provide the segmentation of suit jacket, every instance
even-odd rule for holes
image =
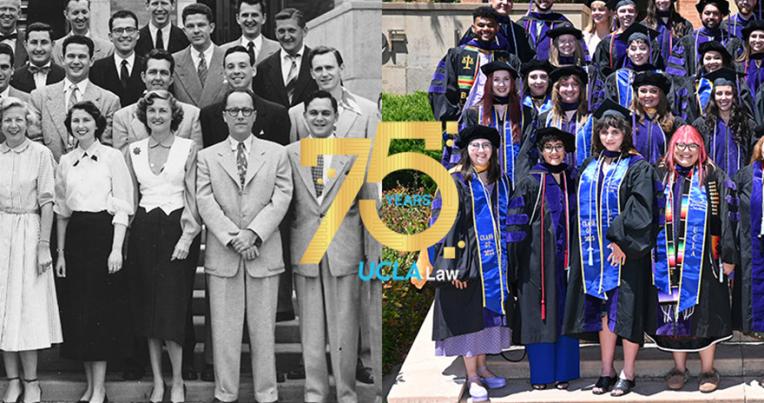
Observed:
[[[28,59],[28,55],[25,46],[25,31],[17,29],[17,37],[14,46],[14,69],[17,69],[25,65]]]
[[[257,94],[266,99],[278,103],[288,108],[301,103],[312,93],[319,89],[310,74],[310,68],[308,59],[311,49],[305,46],[292,101],[290,104],[281,69],[281,55],[284,50],[280,50],[264,60],[258,66],[258,70],[253,83],[253,89]]]
[[[12,86],[22,91],[30,93],[36,88],[33,74],[29,70],[29,64],[24,64],[23,66],[15,70],[11,83]],[[50,68],[50,70],[46,78],[46,84],[49,85],[62,81],[65,77],[65,72],[64,68],[52,62]]]
[[[9,90],[9,96],[17,98],[27,103],[29,103],[30,99],[30,95],[27,93],[23,91],[21,91],[17,89],[10,85]],[[3,143],[5,141],[5,137],[1,131],[0,133],[0,143]]]
[[[90,38],[94,43],[94,52],[92,60],[98,60],[106,57],[112,55],[114,51],[113,44],[106,40],[91,35]],[[70,33],[54,42],[52,53],[54,63],[63,66],[63,43],[67,36],[72,35]]]
[[[28,135],[32,140],[42,141],[53,153],[57,162],[63,154],[69,151],[66,147],[68,135],[64,122],[67,112],[64,106],[66,103],[64,97],[64,82],[63,81],[32,91],[30,107],[37,116],[39,122],[28,129]],[[119,99],[116,95],[90,82],[87,86],[81,99],[92,101],[106,118],[107,125],[102,137],[102,144],[111,145],[112,116],[120,108]]]
[[[136,116],[137,103],[133,103],[115,112],[113,119],[111,144],[115,148],[123,150],[131,143],[145,138],[149,135],[145,126]],[[179,137],[188,138],[194,141],[201,150],[202,146],[202,132],[199,121],[199,108],[189,104],[178,102],[184,112],[182,120],[175,134]]]
[[[343,97],[350,103],[352,107],[342,109],[337,120],[335,134],[338,138],[351,137],[368,138],[373,139],[375,135],[380,118],[379,110],[377,108],[377,104],[367,99],[351,93],[343,88]],[[301,103],[289,109],[289,115],[291,124],[290,137],[290,143],[298,141],[308,136],[309,132],[304,116],[304,104]]]
[[[128,82],[127,88],[123,88],[120,79],[113,54],[94,62],[89,72],[89,78],[95,84],[117,95],[120,99],[120,105],[129,105],[135,103],[142,96],[145,89],[145,84],[141,77],[141,67],[144,60],[136,54]]]
[[[255,107],[257,116],[252,129],[253,134],[262,139],[272,141],[282,145],[289,145],[289,132],[290,128],[289,117],[287,109],[280,105],[266,100],[256,95],[255,96]],[[224,140],[228,137],[228,127],[223,118],[223,110],[225,107],[225,102],[220,102],[215,104],[208,106],[201,110],[200,118],[204,147],[208,147]]]
[[[256,55],[256,66],[273,54],[280,50],[280,46],[278,42],[261,35],[262,39],[262,47],[258,55]],[[225,50],[231,47],[241,44],[241,36],[235,40],[227,43],[221,46]]]
[[[253,137],[244,189],[240,188],[235,154],[227,140],[200,151],[197,160],[197,202],[200,216],[207,227],[208,234],[206,244],[204,265],[206,274],[222,277],[233,277],[237,272],[242,261],[248,274],[253,277],[268,277],[284,272],[281,237],[279,226],[287,211],[293,190],[291,170],[285,147]],[[251,229],[262,239],[258,258],[246,262],[234,249],[227,246],[241,229]]]
[[[183,30],[175,25],[170,24],[170,29],[169,44],[165,44],[168,52],[172,54],[182,50],[189,46],[190,44]],[[139,30],[140,35],[135,48],[136,53],[142,57],[145,57],[154,47],[155,43],[152,39],[148,24]]]
[[[299,264],[311,240],[315,235],[329,208],[335,200],[344,181],[356,157],[342,155],[332,156],[331,167],[337,175],[328,178],[323,190],[324,197],[320,203],[317,198],[310,166],[303,166],[300,162],[300,152],[301,142],[295,142],[286,147],[292,169],[294,188],[289,217],[290,245],[290,257],[294,274],[310,277],[317,277],[319,272],[319,264]],[[376,184],[368,184],[363,186],[344,217],[323,258],[328,260],[331,275],[336,276],[353,275],[357,273],[359,262],[377,261],[381,253],[381,246],[366,230],[360,216],[359,199],[379,200]]]
[[[205,107],[221,101],[224,99],[226,89],[225,78],[222,62],[225,50],[213,44],[214,49],[211,59],[207,61],[208,71],[205,83],[201,83],[195,65],[191,56],[191,45],[182,50],[173,54],[176,64],[173,76],[174,85],[173,90],[177,99],[183,102],[189,103],[201,109]]]

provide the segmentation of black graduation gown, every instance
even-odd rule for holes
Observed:
[[[459,197],[459,206],[455,222],[451,229],[443,240],[435,246],[436,255],[430,257],[435,271],[444,270],[458,270],[460,280],[467,280],[468,285],[465,289],[459,290],[449,283],[440,284],[436,289],[435,294],[432,340],[443,340],[450,337],[477,332],[484,328],[483,303],[483,297],[479,265],[479,251],[472,218],[472,203],[469,190],[469,184],[464,181],[460,173],[453,173],[452,177],[456,184]],[[454,247],[456,252],[456,259],[444,259],[442,252],[444,247]],[[491,196],[493,205],[496,206],[496,196],[499,186],[495,183]],[[437,216],[439,203],[433,202],[433,216]],[[457,246],[459,241],[466,241],[465,249]],[[511,312],[511,304],[507,304],[506,312]]]
[[[619,197],[621,213],[611,222],[605,237],[607,241],[617,243],[627,256],[626,262],[621,269],[621,285],[617,288],[618,296],[614,331],[618,336],[639,344],[643,344],[647,310],[654,309],[656,302],[655,293],[651,291],[651,257],[650,252],[655,243],[657,203],[655,196],[656,175],[653,167],[639,156],[632,156],[638,159],[630,165],[621,184]],[[563,325],[563,334],[581,338],[596,339],[596,332],[601,330],[600,300],[584,294],[580,248],[573,249]],[[596,162],[595,158],[588,158],[583,167]]]
[[[662,347],[673,350],[692,350],[701,349],[716,341],[731,336],[732,330],[728,277],[723,275],[720,282],[720,263],[712,258],[711,235],[721,236],[718,249],[720,259],[726,263],[734,263],[736,252],[734,228],[727,219],[729,209],[727,204],[735,197],[732,192],[733,184],[722,170],[710,164],[704,166],[704,183],[709,199],[718,197],[716,205],[709,200],[707,212],[707,230],[704,242],[704,257],[701,271],[700,290],[697,304],[689,317],[685,319],[680,311],[679,315],[681,320],[664,324],[661,308],[649,311],[656,316],[649,318],[648,334]],[[656,172],[666,186],[666,167],[660,166]],[[690,336],[696,339],[670,337],[669,333],[673,336]],[[661,218],[665,213],[665,205],[660,210]],[[710,189],[717,189],[718,193],[714,195]],[[669,309],[665,305],[662,309]]]
[[[750,162],[753,144],[749,135],[748,139],[739,145],[740,155],[735,155],[734,149],[727,151],[723,144],[718,146],[722,150],[711,150],[713,142],[714,125],[708,125],[704,116],[695,120],[692,124],[701,134],[703,137],[707,152],[710,158],[714,161],[716,165],[727,173],[729,177],[734,177],[737,172],[729,172],[725,166],[725,161],[718,160],[716,156],[724,152],[725,156],[731,159],[730,164],[734,165],[734,160],[738,159],[742,163],[737,169],[741,169]],[[750,132],[755,128],[755,123],[752,119],[748,119],[748,126]],[[723,140],[719,137],[717,141],[721,142]]]
[[[553,211],[559,215],[562,223],[565,219],[565,205],[561,203],[559,197],[549,201],[551,192],[547,193],[544,209],[544,226],[541,228],[541,220],[539,196],[542,175],[546,176],[547,189],[554,188],[556,197],[562,193],[562,187],[541,163],[531,170],[529,175],[519,181],[514,192],[509,213],[516,221],[509,227],[510,239],[515,242],[510,243],[510,256],[515,275],[518,301],[518,319],[520,331],[520,339],[523,344],[556,342],[560,334],[562,321],[564,298],[567,287],[564,263],[558,257],[564,254],[563,245],[559,244],[557,235],[560,229],[564,232],[564,225],[558,226],[553,217]],[[574,174],[569,167],[566,172],[569,207],[568,211],[570,251],[576,247],[573,241],[577,239],[577,221],[575,197],[576,191]],[[544,262],[544,294],[545,320],[541,316],[542,286],[541,263],[542,253]],[[541,240],[542,230],[544,234],[544,242],[542,247]],[[565,233],[560,233],[561,239],[565,240]],[[524,239],[516,241],[522,234]]]
[[[692,32],[684,37],[674,45],[671,56],[666,63],[666,69],[668,74],[678,76],[693,77],[697,74],[698,61],[696,36],[703,38],[697,42],[702,43],[707,41],[712,37],[705,33],[708,31],[704,28]],[[735,37],[732,37],[724,31],[720,31],[716,33],[716,39],[721,38],[720,42],[722,43],[735,60],[743,48],[743,44],[741,40]]]
[[[523,64],[529,61],[535,56],[535,51],[531,44],[528,36],[522,26],[505,16],[499,16],[499,35],[503,36],[507,45],[507,52],[518,57]],[[472,29],[468,28],[460,40],[459,45],[465,44],[475,37]]]
[[[601,70],[606,69],[611,72],[623,67],[626,59],[626,52],[627,46],[626,42],[620,39],[620,34],[615,34],[611,33],[603,38],[598,44],[592,57],[592,63]],[[661,54],[659,45],[655,38],[650,38],[650,64],[661,70],[665,64]]]
[[[730,214],[730,221],[736,224],[737,254],[732,293],[732,317],[733,329],[745,332],[753,332],[753,310],[754,296],[753,289],[754,283],[752,269],[752,241],[758,237],[759,233],[752,233],[751,222],[751,195],[753,183],[753,171],[754,165],[750,164],[739,171],[735,179],[737,191],[738,207],[737,215],[734,211]]]
[[[672,86],[670,94],[668,97],[670,106],[675,116],[679,116],[688,122],[692,122],[696,119],[705,115],[705,110],[698,97],[697,90],[699,83],[699,78],[692,76],[671,76]],[[752,118],[754,115],[754,99],[744,79],[737,79],[738,97],[738,102],[744,107]],[[762,113],[764,113],[764,100],[762,100]]]

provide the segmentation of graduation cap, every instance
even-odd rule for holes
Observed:
[[[724,16],[728,15],[730,11],[729,8],[729,2],[726,0],[700,0],[696,5],[696,9],[699,14],[702,14],[703,10],[707,5],[712,4],[718,7],[723,17]]]
[[[545,127],[537,130],[535,144],[540,150],[543,146],[542,140],[546,141],[553,140],[558,140],[563,142],[566,152],[571,152],[575,151],[575,135],[566,131],[564,131],[556,127]],[[553,137],[550,140],[549,137]]]
[[[604,117],[611,116],[624,119],[631,122],[631,111],[618,103],[608,98],[607,97],[603,103],[600,106],[594,113],[594,119],[601,119]]]
[[[644,40],[649,46],[652,38],[656,38],[660,33],[640,23],[635,23],[630,26],[623,32],[617,36],[618,40],[628,44],[632,41],[640,39]]]
[[[553,65],[546,60],[541,61],[535,58],[523,64],[521,70],[522,75],[525,77],[531,72],[537,70],[543,70],[549,74],[555,69]]]
[[[724,65],[730,65],[732,60],[732,56],[723,44],[717,41],[709,41],[703,43],[699,45],[698,50],[698,54],[702,57],[706,52],[711,51],[715,51],[720,53],[722,57]]]
[[[518,79],[518,73],[514,67],[503,61],[497,60],[488,63],[481,66],[481,70],[486,77],[496,71],[503,70],[508,71],[514,79]]]
[[[498,148],[500,145],[499,133],[495,128],[481,125],[475,125],[471,126],[467,126],[460,131],[456,143],[457,147],[464,149],[475,139],[486,139],[490,141],[494,148]]]
[[[733,69],[727,67],[723,67],[723,68],[707,74],[703,77],[710,81],[715,85],[713,86],[722,85],[733,85],[737,87],[737,77],[741,74]]]
[[[746,26],[742,31],[743,39],[747,42],[749,37],[753,32],[757,30],[764,31],[764,20],[758,20],[752,19]]]
[[[636,8],[636,1],[634,0],[609,0],[608,3],[608,8],[614,11],[621,7],[628,5],[634,5]]]
[[[664,95],[668,95],[671,87],[671,84],[665,74],[655,71],[646,71],[637,74],[633,82],[633,87],[635,90],[642,86],[648,85],[655,86],[659,88],[663,91]]]
[[[555,39],[563,35],[572,35],[578,39],[582,39],[583,35],[582,32],[571,24],[565,23],[567,24],[562,24],[553,29],[552,29],[547,32],[547,36],[550,38]]]
[[[565,77],[573,75],[578,76],[585,86],[588,82],[588,75],[586,71],[581,67],[577,66],[566,66],[557,68],[551,72],[550,76],[550,80],[552,84],[553,84],[563,77]]]

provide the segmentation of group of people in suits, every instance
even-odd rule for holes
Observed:
[[[635,388],[637,356],[647,334],[659,348],[672,353],[673,367],[666,375],[667,388],[680,391],[688,382],[687,353],[698,352],[701,360],[698,389],[707,393],[718,389],[721,374],[714,368],[716,345],[731,338],[733,329],[761,337],[762,233],[761,174],[764,92],[761,86],[764,50],[764,17],[754,1],[736,0],[739,12],[731,17],[728,0],[699,0],[696,7],[702,26],[696,29],[677,12],[674,1],[649,0],[647,10],[639,10],[634,0],[588,1],[592,22],[582,31],[554,9],[553,0],[533,0],[527,13],[516,22],[511,20],[512,1],[490,0],[490,5],[474,9],[471,30],[439,61],[427,92],[435,119],[458,122],[459,133],[444,133],[442,164],[452,172],[460,202],[455,226],[440,243],[420,253],[418,267],[458,272],[457,280],[437,284],[433,335],[437,355],[463,357],[472,401],[488,401],[488,389],[503,388],[507,380],[488,369],[486,355],[499,353],[513,342],[526,346],[532,389],[565,388],[579,376],[579,339],[600,341],[601,373],[591,392],[622,397]],[[617,344],[623,344],[623,369],[618,373],[613,364]],[[444,201],[435,197],[431,221],[436,219]],[[518,52],[527,42],[531,55]]]
[[[176,5],[172,0],[146,0],[150,20],[142,29],[135,13],[120,9],[109,18],[109,41],[93,37],[89,32],[90,5],[87,0],[69,0],[64,11],[72,32],[54,41],[52,27],[32,21],[20,35],[24,55],[0,40],[0,159],[6,168],[0,178],[1,255],[0,274],[0,340],[8,383],[2,402],[39,402],[42,393],[37,376],[37,351],[61,343],[61,356],[84,363],[87,386],[79,401],[107,402],[105,379],[108,361],[120,360],[126,379],[141,379],[148,360],[153,378],[147,401],[185,401],[184,380],[195,379],[192,297],[203,227],[206,231],[204,254],[206,305],[205,365],[201,379],[215,381],[215,402],[238,401],[242,333],[246,322],[254,377],[254,398],[261,402],[278,401],[275,343],[276,321],[294,319],[293,291],[297,299],[305,382],[304,401],[319,402],[330,398],[329,373],[333,374],[337,401],[357,402],[356,381],[374,384],[381,397],[381,288],[378,282],[361,282],[357,275],[358,261],[378,261],[382,248],[365,230],[359,216],[358,199],[379,199],[379,184],[368,184],[356,198],[319,265],[300,264],[301,258],[354,161],[351,157],[321,155],[313,168],[300,165],[301,141],[310,138],[373,138],[380,116],[377,104],[350,92],[341,84],[344,64],[340,50],[324,46],[305,47],[306,22],[300,10],[287,8],[274,15],[276,42],[264,37],[265,7],[262,0],[239,0],[236,9],[242,37],[220,47],[211,41],[215,17],[208,6],[195,2],[181,10],[180,29],[170,22]],[[162,370],[162,352],[166,349],[172,368],[172,380],[166,385]],[[0,6],[20,12],[19,0],[6,0]]]

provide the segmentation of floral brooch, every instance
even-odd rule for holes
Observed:
[[[138,147],[136,147],[132,149],[133,153],[133,154],[138,155],[141,153],[141,149]]]

